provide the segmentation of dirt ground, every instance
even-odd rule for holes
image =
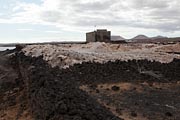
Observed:
[[[33,118],[30,116],[30,112],[28,111],[27,104],[27,99],[24,95],[24,87],[20,78],[18,71],[12,66],[10,58],[14,53],[14,51],[12,51],[8,50],[10,51],[0,52],[0,92],[0,120],[30,120]]]
[[[0,52],[0,120],[124,120],[179,120],[180,118],[179,112],[180,112],[180,61],[179,50],[180,44],[163,45],[151,44],[116,44],[96,43],[88,43],[90,44],[72,45],[38,45],[28,46],[21,51],[12,51]]]
[[[179,116],[180,108],[179,110],[180,105],[178,101],[180,100],[180,93],[179,95],[180,88],[180,84],[174,83],[158,83],[154,82],[150,84],[146,82],[138,83],[132,83],[130,82],[124,83],[119,82],[121,83],[107,84],[100,84],[94,89],[93,89],[89,86],[81,86],[80,88],[87,92],[92,96],[96,98],[99,102],[100,103],[104,105],[116,115],[126,120],[176,120],[180,119],[180,114]]]

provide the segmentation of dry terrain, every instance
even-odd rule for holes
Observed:
[[[176,54],[180,51],[180,43],[175,44],[171,45],[146,44],[118,44],[102,43],[96,42],[98,43],[78,44],[69,44],[49,45],[34,45],[28,46],[22,50],[24,51],[27,56],[31,56],[35,57],[40,56],[42,55],[44,60],[46,61],[54,67],[57,66],[65,68],[72,65],[79,63],[86,62],[92,62],[105,63],[109,61],[122,60],[120,61],[134,60],[132,59],[141,60],[146,59],[150,61],[158,61],[162,63],[166,63],[170,62],[175,58],[176,58],[180,59],[180,54]]]
[[[124,120],[180,120],[180,73],[180,43],[163,45],[159,44],[120,44],[100,43],[96,43],[80,44],[34,45],[27,46],[20,51],[13,50],[11,51],[0,52],[1,57],[0,60],[0,120]]]

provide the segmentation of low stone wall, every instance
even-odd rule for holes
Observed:
[[[122,61],[108,62],[104,64],[86,62],[88,63],[77,64],[67,69],[51,68],[51,66],[44,61],[43,61],[42,57],[34,58],[25,56],[23,53],[17,53],[15,57],[22,77],[26,87],[29,104],[32,114],[36,120],[42,120],[103,120],[118,120],[121,118],[118,118],[114,115],[106,108],[98,103],[95,99],[91,97],[85,92],[79,89],[79,86],[83,84],[97,84],[107,82],[111,83],[118,82],[123,81],[121,82],[128,81],[135,82],[145,80],[149,82],[153,81],[166,82],[177,82],[180,77],[180,60],[176,59],[172,62],[167,64],[163,64],[159,62],[152,62],[145,60]]]
[[[17,54],[16,58],[18,59],[19,63],[19,67],[24,81],[27,87],[27,92],[29,99],[29,105],[31,109],[32,115],[33,115],[35,119],[40,120],[120,120],[120,118],[118,118],[109,111],[104,107],[99,104],[96,100],[92,98],[85,92],[79,89],[79,87],[76,81],[72,81],[73,79],[68,78],[72,76],[70,76],[66,73],[62,74],[63,73],[58,73],[59,69],[56,68],[52,69],[47,63],[42,60],[42,58],[35,58],[27,57],[22,54]]]

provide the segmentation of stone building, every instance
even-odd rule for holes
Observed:
[[[98,29],[97,31],[86,33],[86,42],[111,42],[111,32],[106,30],[107,29]]]

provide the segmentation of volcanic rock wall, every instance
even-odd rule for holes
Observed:
[[[28,98],[28,104],[31,110],[33,117],[38,120],[119,120],[119,119],[103,106],[98,103],[95,99],[91,97],[85,92],[79,89],[79,85],[87,84],[92,85],[107,82],[112,83],[110,82],[129,81],[136,82],[141,80],[154,81],[165,82],[169,81],[176,82],[180,79],[180,60],[176,59],[172,62],[167,64],[163,64],[159,62],[150,62],[146,60],[142,60],[123,61],[108,62],[104,64],[98,63],[92,63],[88,62],[74,65],[67,69],[51,68],[51,66],[44,61],[42,57],[34,58],[25,56],[23,53],[17,53],[13,60],[16,61],[16,65],[23,79],[24,84],[26,89],[26,94]]]
[[[125,82],[129,81],[133,82],[137,82],[141,80],[146,81],[166,82],[170,81],[171,82],[177,82],[180,78],[180,60],[175,58],[172,62],[167,64],[158,62],[151,62],[147,60],[142,60],[122,61],[108,62],[104,64],[96,63],[87,63],[77,64],[63,71],[72,71],[67,74],[73,78],[77,78],[74,80],[80,81],[80,83],[87,84],[95,84],[107,82]]]
[[[41,59],[43,58],[34,58],[26,57],[22,54],[17,54],[17,58],[19,62],[20,70],[24,79],[24,81],[27,86],[27,90],[29,98],[29,104],[31,108],[34,118],[38,120],[93,120],[121,120],[115,116],[109,111],[104,107],[100,105],[97,101],[92,98],[86,93],[82,91],[79,89],[76,81],[72,81],[72,79],[69,79],[68,74],[65,72],[60,74],[58,73],[59,69],[55,68],[56,69],[53,69],[46,63]]]

